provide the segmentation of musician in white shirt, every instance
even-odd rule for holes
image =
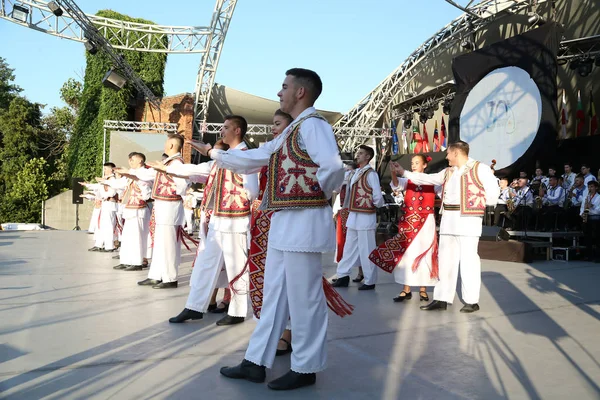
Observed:
[[[565,225],[562,220],[564,215],[563,210],[563,206],[565,198],[563,187],[558,185],[558,180],[556,176],[549,176],[549,186],[545,194],[542,199],[542,203],[543,205],[540,216],[540,223],[543,224],[543,231],[549,231],[554,223],[554,229]]]
[[[572,167],[570,163],[565,163],[564,166],[564,172],[566,172],[562,175],[563,179],[563,188],[566,190],[570,190],[574,185],[577,174],[572,171]]]
[[[527,183],[528,182],[526,178],[521,177],[510,186],[514,190],[508,194],[513,199],[515,210],[509,217],[512,221],[512,228],[515,230],[520,230],[528,227],[529,223],[533,214],[533,210],[534,198],[533,193]]]
[[[508,185],[509,181],[507,177],[503,177],[499,179],[500,195],[496,206],[494,212],[494,219],[495,225],[500,227],[504,227],[505,222],[506,218],[506,213],[508,212],[507,201],[511,198],[510,194],[512,190]]]
[[[590,181],[588,184],[588,194],[581,206],[580,210],[583,221],[584,239],[586,250],[586,255],[585,260],[600,263],[600,252],[598,247],[600,240],[600,196],[597,192],[599,186],[597,181]]]
[[[579,174],[575,178],[573,186],[569,192],[567,199],[567,219],[568,225],[570,229],[579,230],[581,229],[580,209],[585,197],[584,196],[587,188],[584,185],[584,179],[583,175]]]

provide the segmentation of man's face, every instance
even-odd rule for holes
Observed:
[[[229,120],[226,120],[223,125],[221,129],[221,133],[222,139],[224,143],[230,145],[235,142],[236,138],[240,136],[240,128],[236,124]]]
[[[578,177],[575,180],[575,184],[577,187],[581,187],[583,185],[584,181],[582,178]]]
[[[536,176],[541,176],[543,171],[539,168],[538,167],[535,171]]]
[[[581,168],[581,172],[584,176],[585,175],[589,174],[590,169],[584,166],[582,166]]]
[[[501,179],[499,182],[500,188],[503,189],[507,188],[508,186],[508,181],[504,179]]]
[[[113,174],[113,172],[112,168],[108,166],[104,166],[103,169],[103,176],[107,177]]]
[[[595,195],[597,191],[597,189],[595,185],[588,185],[588,191],[590,195],[591,196]]]
[[[356,153],[355,156],[355,160],[359,165],[363,166],[365,165],[370,161],[368,153],[363,149],[359,149]]]
[[[135,169],[141,168],[143,163],[141,158],[138,156],[134,156],[130,158],[129,161],[130,168]]]
[[[554,187],[557,186],[558,182],[558,180],[554,177],[553,177],[549,179],[549,183],[550,187]]]
[[[523,188],[525,187],[527,183],[527,179],[523,178],[521,178],[518,180],[518,184],[519,188]]]
[[[565,164],[564,169],[565,174],[570,174],[572,169],[570,165],[566,165]]]
[[[555,170],[551,168],[549,170],[549,175],[556,175],[556,170]]]
[[[447,151],[447,155],[446,158],[449,164],[449,166],[456,166],[458,155],[458,150],[454,149],[450,149]]]
[[[280,100],[280,109],[287,113],[291,113],[298,101],[296,96],[299,89],[296,84],[295,79],[292,75],[287,75],[282,85],[282,89],[277,94]]]

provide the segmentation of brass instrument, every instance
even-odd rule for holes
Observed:
[[[537,209],[541,209],[543,205],[543,198],[545,194],[545,185],[541,184],[539,190],[539,195],[535,197],[535,204]]]
[[[588,220],[590,209],[590,197],[589,194],[585,201],[584,210],[582,216],[583,223],[585,224],[589,221]]]
[[[512,198],[510,198],[506,200],[506,204],[508,212],[509,215],[513,214],[516,209],[516,205],[514,199]]]

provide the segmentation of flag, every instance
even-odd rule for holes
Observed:
[[[404,150],[403,153],[406,154],[408,153],[408,146],[406,129],[403,125],[402,133],[403,149]]]
[[[422,152],[426,152],[424,153],[430,152],[429,143],[428,132],[427,134],[426,124],[423,124],[423,128],[422,145]]]
[[[568,114],[566,100],[566,93],[564,89],[563,90],[562,102],[561,113],[561,139],[566,139],[567,137],[567,132]]]
[[[410,152],[413,153],[419,153],[421,148],[421,137],[419,132],[418,123],[417,125],[413,125],[413,130],[411,142],[410,147]]]
[[[598,132],[598,120],[597,116],[593,99],[593,90],[594,89],[590,90],[590,97],[589,102],[590,100],[589,114],[590,122],[589,135],[596,135]]]
[[[583,106],[581,98],[581,94],[579,90],[578,92],[578,100],[577,111],[576,115],[577,123],[576,137],[580,137],[582,134],[583,129],[585,125],[585,114],[583,110]]]
[[[440,145],[438,129],[438,123],[436,119],[435,123],[433,140],[434,152],[439,152],[441,147]]]
[[[393,155],[399,154],[398,153],[398,139],[396,129],[396,125],[395,121],[392,121],[391,129],[392,131],[392,151]]]
[[[445,151],[447,147],[446,140],[446,128],[443,115],[442,116],[441,127],[440,136],[440,140],[441,150],[444,151]]]

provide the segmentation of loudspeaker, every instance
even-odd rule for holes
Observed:
[[[78,183],[83,182],[84,182],[84,178],[80,178],[74,177],[71,182],[72,186],[72,204],[83,204],[83,198],[79,196],[82,195],[84,190],[83,186]]]
[[[510,238],[510,236],[506,230],[500,227],[494,226],[483,226],[482,232],[481,241],[508,241]]]

